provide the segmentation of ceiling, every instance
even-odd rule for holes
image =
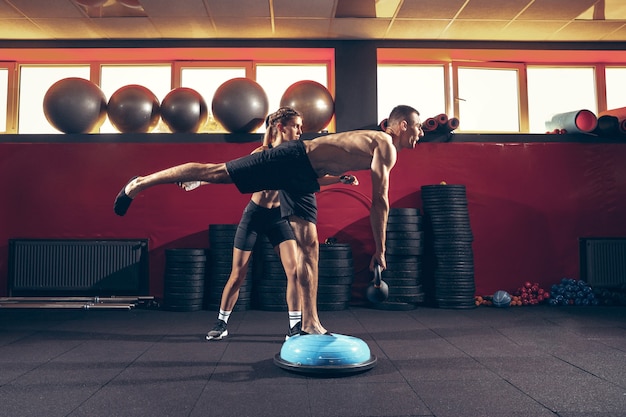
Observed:
[[[357,39],[404,40],[556,41],[597,42],[626,41],[626,1],[621,0],[328,0],[0,0],[0,40],[201,39]]]

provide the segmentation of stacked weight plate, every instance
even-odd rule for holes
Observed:
[[[351,288],[354,278],[354,272],[352,252],[350,244],[338,243],[324,243],[319,245],[318,280],[318,311],[338,311],[348,308],[351,298]]]
[[[203,308],[204,293],[205,289],[206,267],[207,258],[206,253],[206,249],[165,249],[166,261],[166,265],[164,283],[164,309],[172,311],[197,311]]]
[[[432,255],[431,263],[434,282],[434,300],[437,306],[444,308],[452,308],[459,309],[475,307],[474,300],[475,290],[473,252],[472,248],[473,236],[470,225],[465,185],[427,185],[421,187],[424,212]]]
[[[232,265],[232,258],[235,233],[237,229],[237,224],[210,224],[209,229],[210,263],[208,284],[206,288],[206,298],[205,309],[217,311],[220,305],[223,290],[230,276]],[[246,280],[240,289],[238,300],[233,311],[241,311],[248,310],[251,304],[252,272],[252,265],[248,268]]]
[[[258,309],[266,311],[288,311],[286,299],[287,278],[279,257],[266,236],[262,235],[257,240],[254,252],[254,256],[257,267],[256,271],[261,271],[255,275],[253,293],[254,304]]]
[[[387,267],[382,274],[382,278],[389,286],[389,297],[385,302],[373,304],[376,309],[399,310],[408,310],[415,309],[418,304],[423,302],[425,297],[421,283],[422,263],[421,259],[424,251],[424,233],[422,229],[422,217],[418,208],[391,208],[389,212],[386,233],[386,257]]]

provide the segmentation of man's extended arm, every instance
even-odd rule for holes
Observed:
[[[381,141],[374,151],[371,168],[372,182],[372,205],[370,211],[370,219],[375,245],[375,252],[370,263],[370,270],[373,270],[375,264],[379,264],[384,270],[386,267],[385,253],[386,235],[386,228],[389,209],[389,199],[388,195],[389,187],[389,178],[390,172],[395,164],[397,155],[395,149],[391,143]]]

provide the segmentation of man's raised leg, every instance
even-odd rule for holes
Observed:
[[[215,164],[188,163],[176,166],[145,176],[141,176],[133,177],[120,191],[116,197],[114,204],[114,209],[115,213],[121,216],[125,215],[132,201],[138,194],[146,189],[156,185],[167,184],[173,184],[194,181],[202,181],[210,183],[232,183],[231,179],[224,163]]]

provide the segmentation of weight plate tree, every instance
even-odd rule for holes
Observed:
[[[205,249],[165,249],[166,263],[164,282],[164,309],[172,311],[197,311],[203,308],[204,293],[205,289],[206,269],[207,258]]]
[[[426,233],[430,251],[429,262],[429,271],[432,277],[433,303],[440,308],[461,309],[475,308],[474,297],[475,291],[473,252],[472,248],[473,236],[470,224],[465,185],[457,185],[440,184],[421,186],[424,213],[426,221]]]

